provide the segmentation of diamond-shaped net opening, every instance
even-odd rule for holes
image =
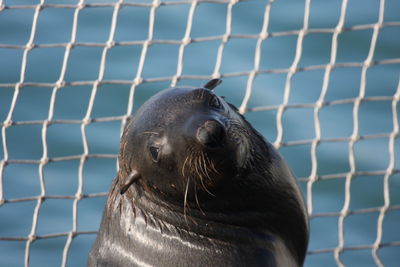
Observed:
[[[222,0],[194,1],[40,0],[0,0],[0,120],[1,134],[0,169],[0,266],[73,266],[84,265],[96,234],[109,185],[116,172],[119,137],[125,121],[151,95],[171,85],[201,85],[210,78],[221,78],[225,81],[216,91],[239,107],[241,113],[280,150],[297,176],[304,193],[310,217],[311,239],[305,266],[319,266],[323,264],[395,266],[399,262],[400,240],[399,229],[400,215],[399,114],[400,88],[400,3],[394,0],[290,1],[228,1]]]

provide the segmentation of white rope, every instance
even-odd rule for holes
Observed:
[[[306,145],[310,147],[310,173],[298,181],[306,186],[306,203],[311,220],[318,218],[337,218],[337,244],[333,247],[310,248],[309,255],[330,254],[338,266],[347,265],[342,256],[344,251],[370,250],[375,265],[383,267],[385,262],[379,254],[380,249],[387,247],[400,247],[400,240],[386,241],[383,234],[388,232],[384,223],[388,213],[400,210],[400,205],[391,202],[391,178],[400,173],[396,165],[398,151],[399,129],[398,109],[400,98],[400,79],[394,95],[377,95],[371,96],[367,94],[367,82],[371,74],[370,69],[377,66],[389,68],[400,64],[400,58],[394,56],[386,58],[376,58],[377,45],[383,29],[400,28],[400,21],[385,21],[388,1],[380,0],[377,21],[345,27],[350,7],[347,0],[342,0],[337,23],[333,28],[315,28],[309,23],[314,1],[304,0],[303,22],[301,28],[283,31],[270,31],[270,24],[277,5],[284,2],[276,0],[264,0],[262,26],[255,34],[235,33],[231,30],[236,9],[240,9],[243,1],[233,0],[200,0],[168,1],[156,0],[146,2],[117,0],[89,3],[84,0],[75,3],[48,3],[44,0],[36,4],[15,4],[11,1],[0,1],[0,16],[11,16],[4,11],[31,10],[33,14],[28,41],[24,44],[0,41],[0,49],[20,50],[22,55],[18,81],[12,82],[0,81],[0,90],[13,90],[5,117],[0,121],[3,156],[0,160],[0,208],[13,203],[28,202],[35,203],[29,234],[22,236],[8,236],[6,232],[0,230],[0,242],[25,242],[24,263],[28,267],[33,253],[32,246],[37,240],[65,237],[60,265],[67,266],[71,259],[71,249],[77,236],[95,235],[97,228],[81,232],[78,226],[78,216],[82,212],[79,204],[82,199],[105,197],[108,192],[85,193],[84,187],[86,176],[84,170],[89,159],[105,159],[116,160],[117,154],[94,153],[89,145],[91,141],[87,131],[91,125],[106,122],[118,122],[123,127],[127,119],[133,112],[137,88],[145,84],[164,82],[176,86],[183,80],[195,80],[200,86],[206,79],[217,78],[229,79],[239,77],[247,80],[245,88],[234,88],[244,92],[239,108],[240,113],[272,111],[276,113],[276,137],[273,143],[277,148],[294,147]],[[56,9],[73,10],[73,16],[70,39],[66,42],[35,44],[39,18],[43,9],[50,11]],[[38,235],[39,216],[44,200],[65,199],[72,200],[72,218],[70,231]],[[31,82],[26,75],[31,51],[47,48],[64,49],[60,73],[56,81]],[[32,164],[37,166],[40,190],[38,195],[13,198],[8,197],[4,179],[8,165]],[[80,125],[83,154],[49,157],[48,130],[53,124]],[[45,183],[45,168],[53,162],[72,161],[79,161],[76,191],[70,195],[50,195]],[[41,131],[42,153],[40,159],[25,158],[21,159],[13,158],[13,148],[10,144],[10,129],[22,125],[40,125]],[[77,42],[77,33],[82,24],[82,11],[108,7],[112,12],[107,42]],[[92,88],[84,117],[78,120],[58,119],[54,116],[61,88],[84,86]],[[26,87],[48,88],[51,92],[46,118],[39,120],[15,120],[14,115],[21,97],[21,91]],[[102,49],[97,78],[93,80],[66,80],[66,74],[70,67],[70,52],[77,47]],[[360,107],[365,102],[390,103],[393,122],[393,131],[370,134],[360,134]],[[352,209],[352,181],[359,176],[381,176],[383,184],[383,199],[383,206]],[[166,6],[183,6],[188,6],[188,12],[180,15],[187,17],[183,37],[176,39],[155,39],[154,34],[158,11]],[[353,128],[351,136],[338,136],[327,138],[322,135],[321,111],[330,106],[346,105],[352,105]],[[118,80],[106,79],[104,74],[114,47],[135,47],[139,47],[140,54],[136,72],[131,78]],[[121,11],[125,8],[138,8],[148,13],[147,37],[142,40],[115,41],[115,36]],[[366,171],[358,169],[356,147],[360,141],[381,139],[388,140],[389,161],[386,169],[377,169]],[[173,75],[148,78],[143,71],[148,61],[148,54],[154,44],[161,45],[176,45],[178,49],[176,70]],[[130,88],[126,101],[114,105],[126,105],[126,112],[117,116],[95,117],[93,113],[99,89],[105,85],[123,85]],[[296,36],[295,55],[288,68],[262,68],[265,44],[272,39],[285,36]],[[221,34],[194,38],[192,32],[199,6],[205,4],[212,6],[222,5],[226,9],[224,30]],[[196,43],[206,43],[217,42],[215,62],[209,62],[213,67],[213,72],[206,75],[185,75],[185,56],[190,52],[187,48]],[[354,62],[337,62],[340,40],[342,33],[372,31],[368,52],[364,61]],[[344,183],[344,201],[340,211],[328,212],[316,212],[314,206],[318,189],[315,185],[323,180],[343,179]],[[255,48],[251,55],[254,64],[247,71],[222,72],[226,55],[225,50],[230,41],[239,39],[255,41]],[[378,214],[373,244],[350,245],[345,241],[349,230],[346,226],[347,217],[371,213]],[[313,109],[314,136],[308,139],[287,140],[283,122],[288,110],[295,109]],[[281,103],[274,105],[251,106],[257,77],[263,75],[280,75],[286,76],[284,86],[273,90],[283,91]],[[327,100],[328,92],[332,91],[332,72],[337,68],[361,70],[357,97],[333,100]],[[321,175],[319,148],[323,143],[340,143],[348,145],[348,171]],[[314,102],[300,103],[292,100],[296,74],[318,70],[324,72],[318,99]],[[331,36],[329,63],[317,65],[302,65],[304,41],[311,34],[323,34]]]

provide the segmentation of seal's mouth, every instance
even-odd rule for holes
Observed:
[[[192,144],[186,149],[184,162],[181,171],[181,176],[185,182],[189,183],[196,187],[195,191],[202,191],[213,196],[212,191],[222,186],[237,174],[241,173],[247,162],[249,157],[249,145],[247,141],[248,130],[240,121],[232,120],[226,120],[210,119],[203,122],[198,128],[195,136],[197,143],[201,145],[201,149],[196,145]],[[190,187],[187,183],[185,187]]]
[[[189,177],[194,178],[193,182],[198,183],[207,191],[208,186],[212,187],[214,185],[215,177],[219,174],[217,161],[209,157],[205,151],[194,149],[189,149],[189,152],[185,159],[181,172],[183,177]]]
[[[229,187],[235,177],[241,172],[240,168],[245,164],[245,156],[243,142],[241,141],[234,145],[227,143],[233,140],[227,135],[228,131],[224,129],[224,142],[212,143],[207,140],[206,145],[207,149],[199,149],[194,146],[189,149],[182,168],[182,176],[184,183],[183,192],[183,211],[185,218],[187,213],[192,209],[203,213],[215,204],[219,202],[220,195],[224,193],[224,188]],[[213,130],[219,135],[219,130]],[[238,141],[243,139],[238,137]],[[212,141],[217,140],[212,138]]]

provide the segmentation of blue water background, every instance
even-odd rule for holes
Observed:
[[[45,8],[40,12],[34,44],[51,44],[66,43],[70,40],[74,8]],[[9,163],[2,174],[4,197],[8,200],[40,195],[39,171],[38,164],[23,164]],[[43,153],[41,136],[42,124],[14,125],[6,129],[9,160],[39,160]],[[33,48],[28,54],[25,81],[51,83],[59,79],[65,47]],[[47,196],[74,196],[78,187],[79,160],[49,162],[43,169]],[[86,7],[80,11],[76,43],[104,43],[108,40],[113,7]],[[23,201],[0,205],[0,237],[27,237],[30,233],[36,201]],[[40,209],[36,236],[72,231],[72,199],[46,199]],[[52,88],[25,86],[20,91],[12,118],[14,122],[43,120],[47,119]],[[34,12],[32,8],[0,10],[0,45],[24,45],[28,42]],[[109,50],[105,67],[104,80],[117,80],[132,81],[136,76],[142,45],[115,46]],[[83,154],[81,124],[53,124],[46,131],[49,158]],[[86,113],[92,85],[64,86],[58,91],[54,111],[54,120],[82,120]],[[160,6],[155,13],[154,40],[181,40],[184,36],[190,4]],[[99,87],[95,100],[91,118],[100,118],[123,115],[127,113],[130,84],[105,84]],[[65,81],[92,81],[98,78],[102,47],[75,46],[71,51]],[[359,113],[359,135],[367,135],[392,132],[393,126],[391,101],[361,102]],[[146,40],[148,32],[150,7],[124,7],[120,9],[114,42]],[[295,54],[297,34],[267,38],[263,43],[260,69],[281,69],[291,67]],[[354,145],[357,171],[383,171],[389,166],[388,136],[380,138],[360,140]],[[225,34],[227,4],[202,3],[197,7],[194,17],[191,39]],[[351,137],[353,130],[353,103],[324,106],[319,113],[323,138]],[[183,75],[211,75],[214,69],[220,40],[191,43],[185,49]],[[171,77],[176,74],[179,45],[154,44],[149,48],[141,78]],[[282,104],[287,73],[273,74],[259,74],[255,79],[248,108]],[[257,40],[232,38],[225,46],[220,73],[224,74],[252,70],[254,65],[254,53]],[[354,177],[351,186],[350,210],[383,206],[383,175]],[[90,154],[118,154],[121,121],[91,123],[86,128]],[[107,192],[116,172],[116,158],[90,158],[84,165],[84,194]],[[305,1],[291,0],[273,2],[268,31],[273,33],[302,29]],[[345,179],[318,180],[313,187],[313,213],[340,212],[344,203]],[[317,147],[318,175],[345,173],[350,170],[348,142],[323,142]],[[284,142],[315,139],[313,107],[287,109],[283,115]],[[258,34],[261,30],[266,1],[248,1],[235,4],[232,15],[232,34]],[[325,101],[330,101],[357,97],[360,91],[361,67],[333,68]],[[373,29],[341,32],[338,41],[337,62],[363,62],[367,56]],[[345,246],[370,245],[375,242],[378,212],[347,216],[345,220]],[[289,104],[315,103],[319,97],[323,83],[324,69],[296,72],[293,78]],[[393,96],[398,86],[400,68],[398,64],[371,66],[367,73],[366,96]],[[312,33],[305,36],[299,67],[327,64],[330,59],[332,33]],[[62,254],[67,237],[61,237],[35,240],[30,247],[30,266],[57,266],[61,264]],[[312,218],[311,223],[311,237],[309,250],[332,248],[338,246],[338,216]],[[341,1],[313,1],[311,3],[309,28],[335,28],[339,18]],[[345,27],[375,23],[378,18],[379,0],[350,0],[347,10]],[[78,206],[78,231],[98,230],[105,197],[80,199]],[[298,178],[307,178],[311,172],[311,144],[284,146],[280,150]],[[373,60],[400,59],[400,26],[381,28]],[[15,83],[20,80],[22,49],[0,47],[0,84]],[[269,141],[274,142],[277,135],[276,110],[246,113],[246,117]],[[25,241],[0,241],[0,266],[24,266]],[[226,78],[216,92],[238,107],[243,99],[248,76]],[[79,235],[73,239],[68,256],[68,266],[84,266],[91,246],[96,236],[92,235]],[[384,220],[382,243],[400,241],[400,210],[388,210]],[[340,258],[348,266],[375,266],[370,249],[344,251]],[[135,90],[134,111],[153,94],[170,85],[170,81],[142,83]],[[400,247],[390,246],[379,249],[379,255],[385,266],[397,266],[400,261]],[[6,119],[15,88],[2,86],[0,90],[0,123]],[[309,254],[305,266],[336,266],[333,253]],[[390,0],[385,3],[385,22],[400,22],[400,1]],[[390,176],[390,205],[400,205],[400,174]],[[400,141],[397,137],[395,144],[395,169],[399,170]],[[5,6],[35,4],[39,1],[2,1]],[[202,85],[206,80],[181,79],[179,85]],[[306,184],[303,179],[300,184],[306,195]],[[66,1],[48,1],[48,3],[77,3]],[[0,159],[4,159],[4,151],[0,148]],[[108,1],[87,1],[91,3],[104,3]]]

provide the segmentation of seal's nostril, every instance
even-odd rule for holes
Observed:
[[[224,136],[224,127],[218,122],[214,120],[207,120],[203,125],[198,128],[197,133],[197,140],[202,144],[208,147],[216,147],[220,145],[222,140]]]

